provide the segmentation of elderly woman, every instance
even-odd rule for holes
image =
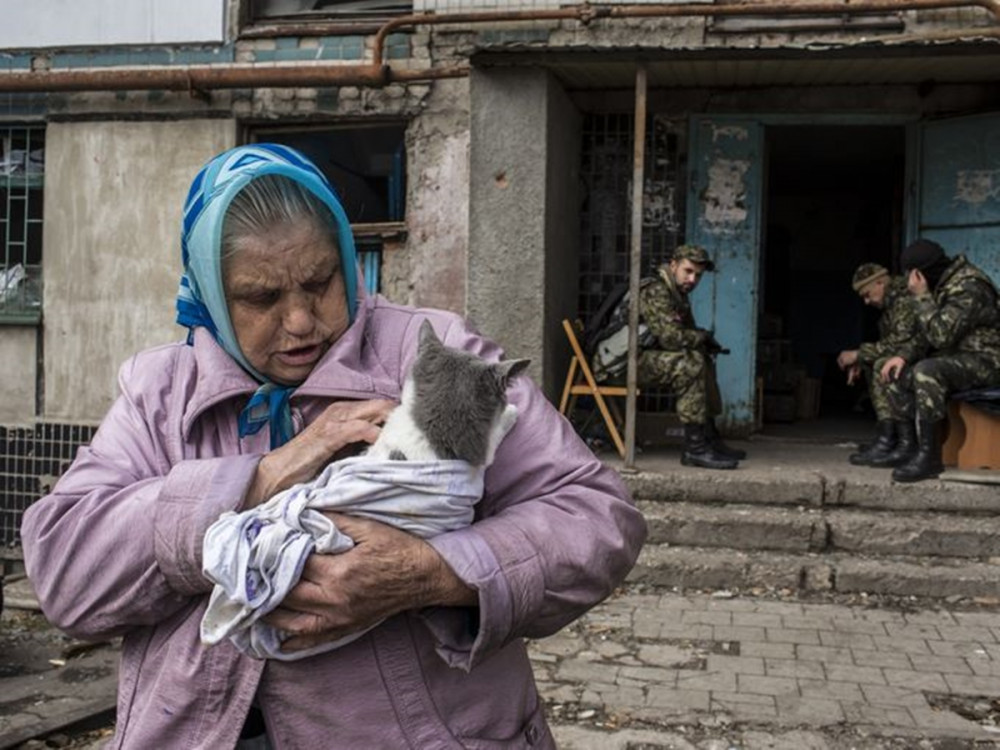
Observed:
[[[401,391],[422,320],[429,320],[444,343],[495,360],[501,351],[450,313],[397,306],[362,292],[348,220],[327,181],[303,155],[279,145],[239,146],[217,157],[197,175],[186,202],[182,242],[185,271],[178,300],[178,321],[192,329],[187,342],[153,348],[132,358],[120,371],[120,394],[95,436],[52,491],[26,512],[22,530],[26,565],[47,617],[63,630],[85,639],[123,636],[115,748],[211,748],[254,747],[366,748],[553,747],[522,639],[552,634],[607,596],[635,562],[646,528],[616,474],[601,465],[527,378],[513,380],[508,396],[520,415],[486,474],[484,495],[472,525],[425,541],[369,519],[339,516],[336,523],[358,543],[346,554],[310,556],[301,579],[268,621],[289,635],[285,649],[306,649],[384,621],[350,645],[297,661],[253,660],[226,642],[208,648],[199,641],[199,625],[213,584],[202,575],[202,543],[207,528],[224,512],[253,507],[374,439]]]

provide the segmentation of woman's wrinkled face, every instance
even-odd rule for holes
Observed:
[[[239,240],[236,252],[223,263],[223,284],[229,312],[237,340],[245,357],[254,368],[273,382],[289,385],[301,384],[330,347],[349,327],[349,316],[339,254],[330,235],[308,220],[294,225],[280,225],[264,234]]]

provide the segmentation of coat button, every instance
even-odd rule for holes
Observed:
[[[539,739],[539,735],[540,733],[538,729],[535,725],[530,725],[525,732],[525,739],[529,745],[535,745]]]

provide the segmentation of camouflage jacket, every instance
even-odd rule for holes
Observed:
[[[1000,361],[1000,296],[991,278],[960,254],[947,268],[933,293],[916,298],[918,320],[930,346],[936,352],[944,353],[965,352],[988,354]]]
[[[926,355],[926,342],[917,315],[917,306],[915,298],[908,291],[906,277],[893,277],[886,289],[883,310],[878,323],[879,331],[879,341],[862,343],[859,349],[859,359],[862,364],[872,366],[878,360],[886,357],[901,356],[910,364]]]
[[[661,267],[656,280],[640,289],[639,306],[640,317],[655,338],[658,349],[670,351],[680,351],[698,348],[704,345],[708,333],[696,328],[688,297],[678,289],[674,280],[666,268]]]

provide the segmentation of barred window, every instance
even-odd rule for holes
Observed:
[[[41,317],[43,189],[44,179],[44,126],[0,126],[0,323],[37,323]]]

